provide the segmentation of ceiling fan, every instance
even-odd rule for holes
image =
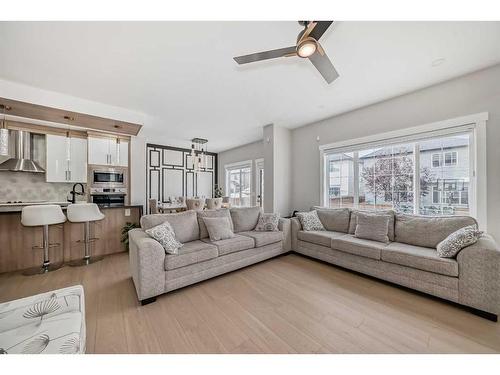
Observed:
[[[303,58],[308,58],[324,78],[329,84],[339,77],[339,75],[319,42],[321,37],[334,21],[299,21],[299,24],[305,28],[298,34],[296,45],[289,47],[266,51],[242,56],[234,57],[234,60],[240,65],[258,61],[281,57],[290,57],[297,56]]]

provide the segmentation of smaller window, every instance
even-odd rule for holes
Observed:
[[[442,165],[442,154],[440,153],[434,153],[436,154],[432,154],[432,165],[434,168],[441,167]]]
[[[456,166],[457,164],[457,153],[456,151],[452,151],[450,152],[445,152],[444,155],[444,160],[445,166]]]

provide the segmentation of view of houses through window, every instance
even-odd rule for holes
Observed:
[[[360,149],[350,152],[326,153],[325,157],[328,188],[327,192],[328,206],[333,207],[357,207],[363,209],[393,209],[398,212],[428,215],[462,215],[470,213],[469,198],[470,166],[470,133],[451,135],[405,143]]]

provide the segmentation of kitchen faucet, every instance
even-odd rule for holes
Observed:
[[[72,199],[68,199],[68,202],[70,202],[74,204],[76,201],[76,195],[84,195],[84,187],[82,183],[75,183],[73,186],[72,190],[70,193],[72,197],[70,198]],[[81,187],[81,191],[79,192],[75,191],[75,187],[79,185]]]

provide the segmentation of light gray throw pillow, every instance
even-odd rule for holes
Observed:
[[[161,244],[165,250],[169,254],[178,254],[178,249],[183,246],[180,242],[176,239],[174,231],[171,225],[167,220],[165,222],[154,227],[149,229],[146,229],[145,232]]]
[[[354,235],[355,237],[363,239],[367,239],[379,242],[389,243],[388,230],[389,232],[389,222],[391,218],[389,215],[370,214],[366,213],[358,212],[357,215],[357,223]]]
[[[203,220],[208,232],[211,241],[217,241],[232,238],[235,236],[233,231],[231,228],[230,218],[226,217],[203,217]]]
[[[324,231],[325,229],[317,214],[316,210],[312,210],[314,211],[306,212],[298,212],[296,215],[298,218],[301,224],[304,231]]]
[[[476,243],[483,232],[479,230],[476,225],[471,225],[460,229],[450,234],[447,238],[440,242],[437,246],[437,252],[439,257],[446,258],[451,258],[456,256],[462,249],[475,243]]]
[[[261,212],[259,216],[258,222],[256,228],[255,226],[255,231],[279,231],[278,227],[279,223],[279,214],[275,213],[263,213]]]

